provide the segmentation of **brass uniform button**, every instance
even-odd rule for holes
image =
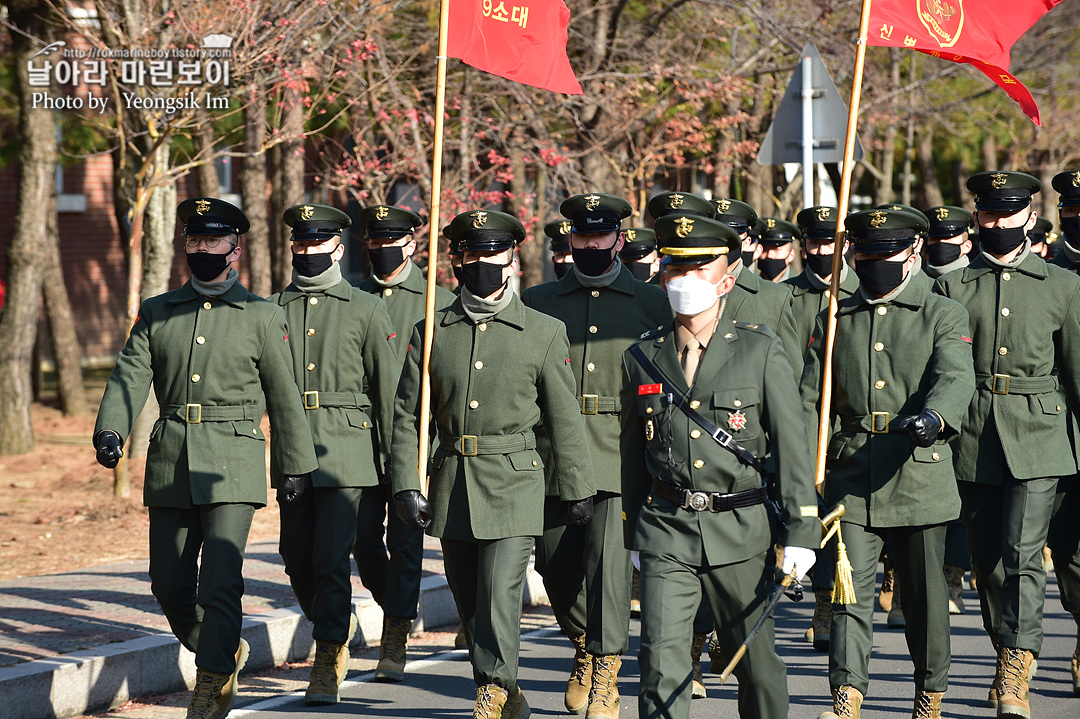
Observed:
[[[598,328],[594,325],[589,327],[589,332],[592,334],[596,334],[598,330]]]
[[[480,403],[476,400],[472,400],[469,404],[470,409],[474,409],[478,408],[479,404]]]
[[[691,431],[690,436],[695,439],[700,437],[701,433],[701,431],[696,429]]]
[[[258,431],[257,429],[253,429],[252,432],[253,436],[257,436],[258,435]]]
[[[1010,312],[1009,308],[1002,308],[1000,312],[1003,317],[1008,317],[1010,313]]]
[[[539,465],[538,464],[537,460],[532,460],[531,464],[535,467]]]
[[[934,452],[933,454],[932,452],[932,459],[937,462],[940,458],[940,454],[938,452]]]
[[[701,406],[700,405],[700,401],[696,400],[692,400],[690,404],[691,409],[696,409]]]
[[[206,339],[202,336],[198,336],[196,339],[196,343],[200,345],[206,344],[205,343]]]
[[[315,369],[316,365],[313,363],[309,363],[306,368],[309,372]]]
[[[701,460],[696,460],[693,465],[695,469],[700,469],[704,467],[704,462]]]
[[[212,304],[208,301],[204,302],[203,307],[205,310],[209,310],[212,308]]]
[[[827,299],[828,298],[831,296],[830,293],[831,292],[829,288],[824,291],[824,295]]]
[[[479,331],[484,332],[487,328],[487,324],[485,323],[480,323],[478,326]]]
[[[1002,347],[998,349],[998,354],[1002,356],[1007,355],[1008,351],[1006,347]]]
[[[587,370],[591,372],[595,370],[595,366],[594,363],[589,362],[587,366]]]
[[[645,411],[646,411],[646,414],[652,414],[654,410],[653,409],[652,407],[647,407]]]
[[[485,364],[481,361],[476,361],[474,364],[475,369],[479,370],[483,368]]]
[[[317,297],[311,297],[309,300],[309,304],[312,305],[317,305],[319,301]]]
[[[884,316],[887,312],[887,308],[884,306],[879,306],[876,311],[878,315]]]
[[[884,388],[886,385],[885,381],[879,380],[875,382],[875,388],[879,390]]]
[[[1011,276],[1009,272],[1006,272],[1002,273],[1002,280],[1007,281],[1011,280]]]
[[[316,332],[317,331],[313,328],[309,328],[307,331],[307,335],[310,336],[314,336]]]
[[[600,294],[600,292],[599,291],[594,289],[593,291],[592,289],[591,296],[594,298],[598,298]]]
[[[196,383],[200,381],[202,377],[198,374],[193,374],[191,378],[191,381]]]
[[[884,348],[884,344],[880,342],[876,342],[874,346],[874,350],[877,351],[882,351]]]
[[[384,296],[390,297],[393,293],[393,289],[391,288],[386,288],[384,291]]]
[[[735,399],[737,400],[734,400],[733,404],[736,408],[741,407],[743,403],[739,400]]]

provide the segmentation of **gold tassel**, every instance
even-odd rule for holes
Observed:
[[[832,598],[832,604],[856,604],[857,602],[853,585],[851,564],[846,551],[846,546],[842,539],[842,534],[839,530],[839,522],[837,526],[838,554]]]

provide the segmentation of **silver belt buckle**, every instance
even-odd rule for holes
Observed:
[[[708,493],[699,491],[693,492],[688,491],[686,500],[684,504],[684,508],[697,512],[702,512],[709,508],[710,502]]]

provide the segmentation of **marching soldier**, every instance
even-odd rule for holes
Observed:
[[[779,339],[767,327],[733,322],[727,314],[725,297],[735,284],[726,259],[740,252],[740,236],[722,223],[698,216],[670,215],[658,220],[655,227],[664,265],[664,280],[676,321],[649,333],[624,354],[622,466],[626,540],[641,556],[642,624],[639,708],[640,717],[689,717],[693,665],[686,653],[703,590],[711,608],[721,651],[730,658],[743,642],[774,587],[773,534],[766,509],[766,493],[760,472],[744,463],[749,452],[760,457],[770,445],[776,461],[778,490],[788,531],[783,571],[801,576],[814,563],[813,547],[821,536],[805,441],[796,433],[805,429],[790,365]],[[787,717],[786,671],[773,646],[773,623],[768,620],[734,672],[739,682],[740,717]],[[742,459],[710,435],[718,426],[742,446]]]
[[[633,275],[635,279],[655,285],[659,284],[660,257],[657,250],[654,231],[650,228],[636,227],[625,230],[626,241],[624,247],[619,253],[620,258]]]
[[[232,264],[240,257],[239,236],[248,230],[248,220],[238,208],[215,198],[191,198],[178,205],[192,277],[180,288],[144,301],[102,398],[93,437],[98,462],[112,469],[122,455],[121,448],[153,385],[162,414],[152,428],[147,455],[143,503],[149,508],[151,588],[179,641],[196,655],[196,684],[188,710],[188,719],[221,719],[227,715],[237,691],[237,676],[248,658],[248,644],[241,637],[244,553],[254,509],[266,505],[265,436],[259,426],[264,412],[268,412],[274,436],[274,462],[286,483],[300,482],[317,467],[315,451],[298,390],[292,376],[287,331],[281,309],[244,289]]]
[[[566,220],[556,220],[546,224],[544,228],[545,235],[549,236],[552,255],[553,269],[556,279],[561,279],[570,271],[574,262],[570,242],[571,223]]]
[[[763,218],[759,221],[764,224],[758,241],[762,248],[762,253],[758,260],[758,270],[761,277],[767,281],[778,284],[786,282],[791,276],[790,266],[795,257],[794,241],[801,238],[800,229],[795,225],[785,220],[773,218]]]
[[[929,225],[924,255],[926,260],[925,269],[928,276],[935,279],[954,270],[968,266],[972,244],[969,233],[974,224],[974,217],[969,211],[953,206],[936,206],[923,211]]]
[[[418,614],[423,546],[423,532],[409,527],[392,510],[387,517],[389,478],[385,476],[378,486],[364,488],[360,503],[354,556],[362,581],[383,608],[384,616],[379,662],[375,674],[376,681],[395,682],[404,680],[408,634]],[[372,275],[357,286],[359,290],[383,299],[397,336],[395,368],[400,373],[407,349],[407,337],[415,323],[424,317],[428,284],[422,270],[410,259],[417,248],[413,233],[422,223],[421,217],[410,211],[396,206],[374,205],[361,210],[359,220],[365,227],[365,238],[372,267]],[[436,287],[435,308],[452,304],[455,295],[440,287]],[[372,440],[379,440],[388,433],[381,431],[372,435]],[[383,546],[383,525],[386,520],[386,542]],[[384,445],[379,445],[378,451],[385,452]]]
[[[979,172],[968,179],[967,186],[975,195],[975,219],[980,228],[981,254],[967,267],[937,279],[936,291],[962,303],[969,310],[972,332],[977,389],[956,448],[955,465],[986,629],[997,651],[997,670],[989,701],[997,703],[998,717],[1030,717],[1029,682],[1042,642],[1042,612],[1045,590],[1042,555],[1059,480],[1076,474],[1076,461],[1069,437],[1066,402],[1075,407],[1080,400],[1080,277],[1049,265],[1032,253],[1026,235],[1037,219],[1030,207],[1032,196],[1042,188],[1038,179],[1019,172]]]
[[[441,539],[447,578],[465,628],[478,691],[473,716],[477,719],[528,717],[529,708],[517,684],[523,583],[534,540],[544,532],[545,467],[556,480],[566,523],[589,522],[595,486],[566,333],[561,322],[524,306],[507,284],[514,270],[513,248],[526,237],[523,226],[515,217],[496,211],[472,211],[456,216],[450,227],[464,249],[464,291],[453,304],[435,313],[430,372],[438,448],[431,459],[430,504],[422,494],[417,468],[418,437],[420,398],[423,321],[413,329],[396,401],[392,472],[395,501],[403,519]],[[542,425],[553,449],[545,461],[536,450],[535,426]]]
[[[834,356],[833,397],[830,422],[837,430],[830,440],[824,498],[827,506],[844,505],[847,509],[841,525],[852,568],[855,603],[834,606],[830,647],[830,679],[834,709],[822,717],[857,718],[868,687],[873,628],[873,599],[878,560],[887,539],[904,601],[907,641],[914,666],[915,694],[913,718],[940,719],[950,660],[947,588],[942,571],[947,524],[960,514],[960,500],[952,472],[950,438],[958,433],[975,389],[966,310],[956,302],[930,293],[913,279],[918,258],[913,249],[918,233],[927,229],[925,220],[903,211],[879,210],[850,214],[844,225],[854,245],[859,291],[839,305]],[[826,312],[818,317],[801,385],[808,421],[817,422],[823,362]]]
[[[560,280],[525,289],[521,299],[525,305],[563,321],[570,344],[570,360],[579,406],[589,441],[597,493],[593,500],[593,521],[582,527],[566,526],[565,507],[559,496],[559,478],[549,465],[544,534],[537,544],[537,570],[543,575],[557,620],[577,650],[564,698],[565,707],[575,714],[586,710],[589,717],[617,717],[620,701],[616,682],[622,654],[628,650],[631,573],[630,552],[621,548],[623,510],[619,467],[621,364],[622,352],[643,333],[667,324],[672,316],[663,290],[638,281],[617,256],[625,241],[619,223],[631,214],[629,202],[612,195],[593,193],[570,197],[559,208],[572,225],[569,236],[574,260],[573,271]],[[546,435],[540,434],[542,455],[549,449]]]
[[[292,228],[293,283],[268,299],[283,308],[287,325],[293,328],[292,365],[320,460],[318,469],[300,484],[284,481],[275,465],[271,470],[272,485],[277,487],[281,516],[280,552],[301,608],[313,624],[316,653],[304,703],[318,705],[337,703],[339,687],[347,671],[350,642],[358,625],[352,607],[350,555],[356,536],[357,511],[363,487],[377,487],[386,458],[374,455],[374,447],[389,448],[397,375],[394,330],[383,302],[351,286],[342,276],[339,263],[345,251],[340,235],[352,222],[343,211],[320,205],[297,205],[286,210],[282,220]],[[383,433],[378,442],[371,442],[373,430]]]

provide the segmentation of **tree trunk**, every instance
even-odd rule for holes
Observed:
[[[898,135],[898,123],[894,121],[885,122],[885,131],[884,144],[880,169],[883,177],[876,183],[876,190],[874,198],[874,206],[893,202],[894,196],[895,153]],[[890,72],[893,88],[900,87],[900,52],[899,48],[892,48],[890,56]],[[898,103],[894,97],[890,104],[892,108],[893,118],[898,117],[899,110]]]
[[[62,269],[57,222],[55,193],[49,202],[48,221],[44,239],[46,243],[43,282],[44,301],[57,376],[58,392],[61,408],[65,415],[82,417],[90,415],[81,368],[81,351],[76,332],[70,300],[67,291]]]
[[[250,222],[250,229],[243,239],[248,257],[249,271],[249,288],[254,294],[265,297],[271,294],[271,259],[268,217],[267,178],[267,163],[264,148],[267,133],[265,115],[266,107],[264,94],[255,89],[251,94],[250,101],[244,110],[245,135],[244,148],[245,154],[241,175],[241,189],[244,211]]]
[[[14,29],[10,32],[16,91],[19,99],[19,170],[18,194],[13,214],[13,236],[8,252],[7,292],[4,306],[0,311],[0,415],[0,456],[29,452],[33,447],[33,434],[30,410],[33,398],[31,385],[32,357],[38,321],[42,275],[46,255],[40,232],[47,226],[50,199],[55,189],[56,131],[53,111],[32,108],[28,92],[29,85],[28,66],[30,57],[40,48],[38,38],[44,39],[50,36],[49,26],[42,18],[49,14],[49,3],[23,0],[8,3],[8,17]]]
[[[520,217],[520,210],[527,209],[531,205],[534,221],[528,229],[526,241],[518,246],[518,257],[521,268],[521,288],[523,289],[543,282],[543,244],[545,237],[542,230],[543,226],[541,210],[545,205],[542,199],[546,190],[546,174],[542,166],[537,165],[537,180],[534,186],[535,197],[530,204],[528,197],[528,173],[520,148],[511,148],[511,170],[514,177],[511,187],[514,196],[511,203],[512,213]]]
[[[920,133],[916,145],[916,163],[920,179],[918,197],[923,208],[934,207],[944,204],[944,199],[937,176],[933,149],[934,145],[934,134],[932,125],[925,125]]]
[[[198,124],[194,136],[196,156],[201,160],[212,158],[214,154],[215,134],[211,114],[204,107],[195,111],[195,119]],[[204,197],[218,197],[221,191],[218,179],[216,164],[211,160],[197,167],[198,190],[200,195]],[[230,192],[230,187],[225,189]]]
[[[272,224],[281,225],[277,217],[289,207],[303,202],[305,187],[304,183],[303,106],[296,91],[288,90],[285,94],[286,105],[282,131],[284,135],[290,139],[280,145],[279,165],[275,168],[277,175],[274,184],[275,191],[279,192]],[[289,234],[282,229],[277,238],[277,246],[271,250],[275,260],[272,269],[273,291],[280,291],[291,282],[291,252],[289,246]]]

